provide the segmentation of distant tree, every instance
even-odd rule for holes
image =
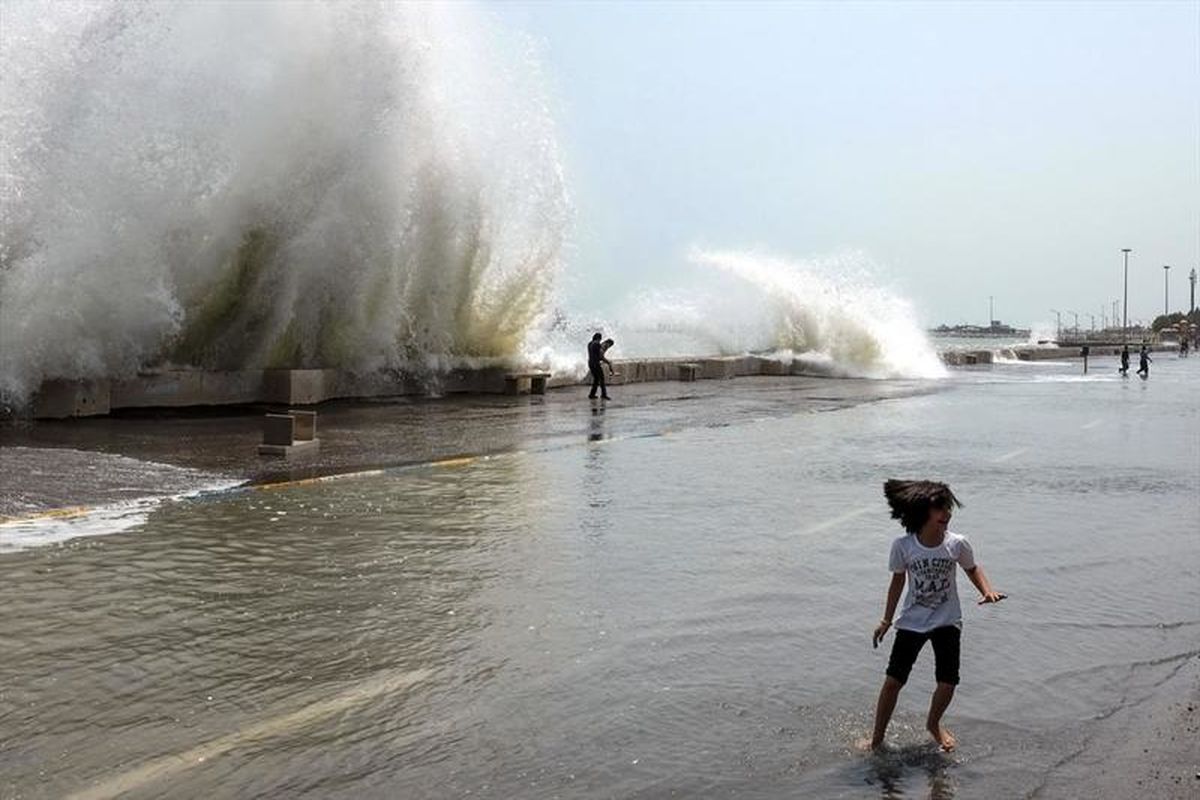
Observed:
[[[1154,332],[1160,332],[1166,328],[1174,328],[1182,321],[1187,320],[1191,326],[1195,326],[1200,325],[1200,308],[1185,314],[1182,312],[1176,312],[1156,317],[1152,323],[1151,327]]]

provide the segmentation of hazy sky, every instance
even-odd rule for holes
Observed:
[[[1130,247],[1130,317],[1147,319],[1163,309],[1163,264],[1170,264],[1172,310],[1187,305],[1187,271],[1200,265],[1200,0],[1173,2],[963,3],[508,3],[490,6],[504,25],[527,32],[537,43],[558,111],[569,181],[578,216],[565,291],[580,308],[610,309],[638,287],[685,284],[692,269],[685,256],[692,245],[765,250],[796,258],[860,249],[914,302],[925,322],[986,322],[989,295],[995,295],[997,317],[1021,325],[1052,319],[1050,308],[1097,314],[1121,296],[1121,247]]]

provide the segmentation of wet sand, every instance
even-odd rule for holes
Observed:
[[[1087,797],[1096,800],[1128,800],[1132,798],[1155,798],[1159,800],[1193,800],[1200,795],[1200,657],[1192,656],[1165,680],[1148,688],[1128,706],[1120,708],[1102,721],[1081,749],[1058,766],[1043,786],[1031,796],[1041,798]]]

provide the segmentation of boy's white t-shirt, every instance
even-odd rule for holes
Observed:
[[[939,627],[952,625],[961,627],[962,614],[957,589],[955,565],[960,565],[967,570],[974,568],[975,564],[972,548],[965,537],[948,531],[939,546],[930,549],[921,544],[916,534],[906,534],[893,541],[889,559],[889,569],[894,573],[907,573],[908,588],[901,613],[893,622],[894,627],[917,632],[926,632]]]

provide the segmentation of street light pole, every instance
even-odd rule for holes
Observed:
[[[1172,268],[1168,265],[1163,265],[1164,273],[1164,316],[1169,315],[1169,270]]]
[[[1061,338],[1061,312],[1054,309],[1049,310],[1056,315],[1056,344]]]
[[[1091,322],[1091,331],[1094,333],[1096,329],[1096,316],[1092,314],[1085,314],[1090,318]]]
[[[1124,255],[1124,291],[1122,307],[1123,333],[1123,341],[1128,342],[1128,317],[1127,313],[1128,293],[1128,265],[1130,248],[1121,248]]]
[[[1190,302],[1190,312],[1194,312],[1196,307],[1195,304],[1195,289],[1197,278],[1196,268],[1192,268],[1189,274],[1189,280],[1191,285]]]

